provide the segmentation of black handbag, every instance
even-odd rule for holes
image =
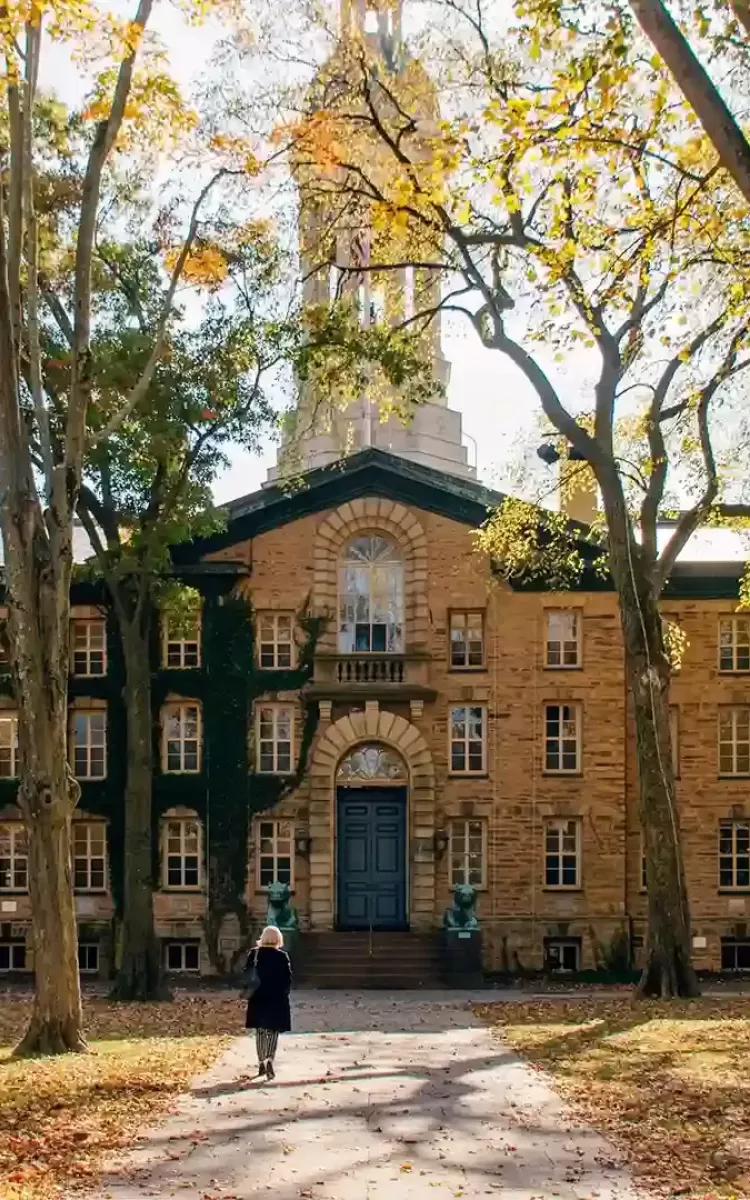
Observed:
[[[257,968],[257,959],[256,952],[252,952],[254,953],[249,957],[243,982],[243,989],[249,1000],[260,986],[260,978]]]

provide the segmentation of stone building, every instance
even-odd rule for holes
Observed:
[[[226,968],[265,917],[268,884],[287,882],[308,943],[335,961],[336,942],[356,957],[358,936],[390,946],[405,979],[438,928],[457,882],[476,887],[486,970],[574,970],[638,962],[646,910],[637,804],[637,772],[615,595],[593,574],[568,594],[514,588],[494,580],[471,535],[499,499],[473,479],[457,415],[438,397],[405,426],[378,424],[365,399],[327,428],[308,427],[291,450],[304,485],[283,486],[288,445],[266,487],[228,506],[226,529],[202,543],[175,548],[175,571],[201,592],[201,615],[190,637],[163,626],[153,644],[155,917],[170,972],[207,975]],[[737,612],[739,563],[680,563],[664,595],[664,613],[683,630],[688,647],[673,686],[673,745],[697,967],[716,970],[750,968],[750,617]],[[95,583],[79,583],[73,593],[69,757],[83,788],[72,850],[82,972],[106,976],[115,960],[122,881],[123,788],[126,753],[118,634]],[[25,832],[16,807],[17,722],[5,660],[0,649],[0,974],[29,969]],[[398,38],[400,6],[343,0],[344,25],[371,39]],[[302,203],[303,260],[312,261],[315,226]],[[446,375],[437,334],[433,343],[436,376]],[[309,290],[326,284],[308,270]]]
[[[310,475],[303,489],[268,488],[231,506],[227,529],[203,545],[180,548],[177,569],[203,593],[202,618],[192,638],[163,636],[154,645],[156,921],[171,971],[209,973],[241,945],[242,923],[223,899],[229,874],[255,925],[263,920],[268,882],[289,881],[304,930],[433,933],[458,881],[476,886],[487,969],[603,967],[623,941],[637,960],[645,913],[635,760],[615,596],[595,582],[569,594],[519,590],[490,580],[486,563],[473,550],[472,533],[495,498],[478,485],[370,448]],[[665,614],[683,629],[688,647],[673,686],[673,741],[697,966],[711,970],[747,966],[750,889],[750,617],[736,613],[738,566],[679,564],[664,599]],[[106,974],[111,962],[122,876],[122,793],[125,749],[117,636],[100,601],[80,587],[74,596],[71,684],[70,756],[83,791],[75,828],[73,873],[81,932],[81,969]],[[0,972],[26,969],[27,875],[23,828],[13,802],[17,724],[6,676],[0,717]],[[220,919],[213,947],[207,930],[213,905]]]

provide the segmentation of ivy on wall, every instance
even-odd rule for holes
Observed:
[[[253,610],[249,601],[227,591],[227,577],[205,577],[199,584],[203,602],[201,668],[185,670],[161,669],[160,630],[154,628],[151,648],[154,755],[153,818],[153,879],[159,884],[159,825],[166,811],[179,805],[194,810],[204,824],[208,875],[206,938],[211,961],[222,974],[234,966],[220,951],[220,932],[225,916],[236,915],[243,943],[250,935],[250,915],[246,904],[249,830],[253,815],[273,808],[302,782],[318,720],[317,703],[308,699],[303,688],[312,676],[316,647],[326,620],[310,613],[307,601],[298,615],[297,667],[287,670],[260,670],[257,664]],[[108,702],[107,779],[81,782],[80,810],[107,820],[111,883],[116,910],[121,913],[123,900],[124,792],[127,758],[123,662],[114,614],[108,616],[108,675],[95,679],[70,679],[70,702],[81,696]],[[284,777],[260,775],[252,770],[250,733],[253,705],[257,698],[297,692],[302,706],[302,732],[294,773]],[[201,701],[203,720],[203,747],[200,773],[173,776],[161,772],[160,711],[168,696]],[[95,584],[76,586],[72,603],[103,603],[103,597]],[[15,800],[17,783],[0,779],[0,806]],[[10,675],[0,676],[0,694],[12,694]]]

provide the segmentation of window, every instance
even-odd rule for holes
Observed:
[[[750,706],[721,709],[719,713],[719,774],[726,776],[743,776],[750,775]]]
[[[721,617],[719,624],[719,670],[723,672],[750,672],[750,617],[746,616]]]
[[[724,889],[750,889],[750,821],[723,821],[719,827],[719,888]]]
[[[346,547],[339,570],[339,625],[338,646],[340,653],[402,653],[404,640],[404,568],[399,552],[391,542],[377,535],[369,534],[354,538]]]
[[[7,617],[3,615],[0,618],[0,673],[7,673],[10,665],[10,657],[8,635],[8,624]]]
[[[258,617],[259,635],[259,664],[262,669],[279,670],[291,668],[293,660],[293,618],[290,614],[262,613]]]
[[[750,971],[750,940],[742,940],[731,938],[721,938],[721,971]]]
[[[106,890],[106,827],[104,822],[87,823],[76,820],[73,825],[73,874],[74,890],[80,892],[100,892]]]
[[[544,944],[544,966],[546,971],[557,972],[577,972],[580,968],[580,939],[568,939],[546,938]]]
[[[169,618],[165,617],[163,624],[163,658],[164,666],[168,669],[195,669],[199,667],[201,662],[200,646],[201,626],[200,617],[197,613],[192,621],[188,620],[186,624],[180,623],[180,627],[176,629],[176,623],[173,619],[171,630]]]
[[[566,773],[580,771],[580,745],[581,715],[580,705],[574,704],[547,704],[545,708],[545,754],[544,765],[545,771],[552,773]]]
[[[463,669],[482,668],[484,661],[484,638],[483,634],[484,616],[483,612],[450,612],[450,661],[452,669]]]
[[[25,827],[19,820],[0,825],[0,891],[28,891],[28,845]]]
[[[450,769],[452,773],[471,774],[483,773],[485,769],[485,709],[481,706],[458,706],[450,709]]]
[[[18,774],[19,759],[18,746],[18,715],[14,712],[0,711],[0,778],[16,778]]]
[[[0,972],[24,971],[26,968],[26,946],[24,942],[15,941],[17,942],[4,942],[0,943]]]
[[[275,820],[273,821],[259,821],[258,826],[258,882],[260,888],[266,888],[275,882],[293,886],[294,832],[292,822]]]
[[[260,773],[273,774],[289,774],[292,770],[292,750],[294,711],[292,707],[276,705],[259,705],[257,712],[258,768]]]
[[[79,972],[82,974],[97,974],[99,970],[99,947],[98,943],[78,943],[78,960]]]
[[[647,891],[647,858],[645,848],[645,840],[642,832],[641,835],[640,843],[641,849],[641,865],[640,888],[641,891]]]
[[[74,676],[85,677],[103,676],[106,672],[106,624],[104,619],[76,619],[71,622],[72,659],[72,672]]]
[[[581,666],[581,615],[575,610],[548,610],[546,614],[546,666],[552,668],[572,668]]]
[[[167,889],[195,889],[201,886],[201,830],[199,822],[192,818],[168,819],[163,826],[164,849],[164,882]]]
[[[468,884],[476,888],[486,887],[486,844],[487,826],[484,821],[473,819],[451,820],[450,827],[450,878],[452,887],[461,884]]]
[[[679,719],[679,707],[673,704],[669,709],[670,743],[671,747],[672,767],[675,778],[679,777],[680,771]]]
[[[545,886],[549,888],[577,888],[580,884],[580,822],[576,819],[554,819],[545,822]]]
[[[105,711],[86,712],[74,710],[71,717],[71,733],[73,768],[77,779],[103,779],[106,775],[106,715]]]
[[[173,703],[165,706],[163,713],[163,763],[165,771],[171,773],[196,773],[200,771],[201,761],[201,736],[200,707],[194,703]]]
[[[200,972],[200,943],[196,941],[170,941],[165,944],[165,969],[170,973]]]

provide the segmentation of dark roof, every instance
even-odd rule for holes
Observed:
[[[222,506],[228,520],[226,528],[200,541],[174,548],[173,557],[176,564],[193,560],[199,556],[222,549],[298,519],[357,498],[376,496],[395,500],[446,516],[473,527],[482,523],[490,510],[502,502],[503,496],[471,480],[464,480],[374,448],[368,448],[328,466],[313,470],[297,481],[271,485]]]
[[[172,562],[179,575],[234,576],[248,573],[248,564],[230,561],[218,563],[200,562],[206,554],[230,548],[259,534],[357,498],[375,497],[391,499],[426,510],[476,529],[505,498],[504,494],[487,488],[472,480],[462,479],[375,448],[368,448],[323,468],[312,471],[293,484],[272,485],[222,505],[227,521],[225,528],[209,537],[173,547]],[[736,600],[744,563],[740,561],[702,562],[680,561],[664,589],[664,598]],[[579,590],[609,590],[610,585],[587,570]],[[593,557],[596,552],[588,542],[579,543],[586,557]],[[571,521],[571,529],[585,535],[587,527]],[[3,581],[3,571],[0,563],[0,593]],[[74,586],[77,592],[83,586],[79,583]]]

